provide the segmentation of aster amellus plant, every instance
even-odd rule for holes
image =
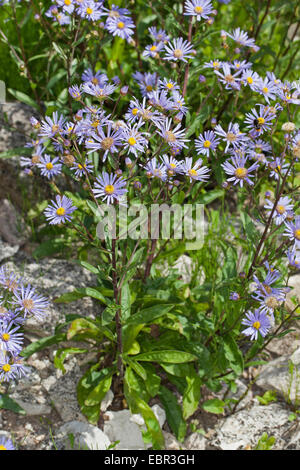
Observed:
[[[289,279],[300,269],[299,161],[300,153],[299,107],[300,102],[299,69],[293,39],[283,37],[278,51],[270,51],[282,11],[277,5],[225,1],[191,0],[146,4],[82,0],[56,1],[49,6],[32,3],[41,37],[50,37],[53,54],[49,60],[45,89],[30,74],[31,61],[23,59],[25,75],[29,80],[39,113],[31,119],[32,131],[20,161],[22,170],[36,182],[50,188],[52,196],[37,207],[37,232],[43,242],[36,253],[40,255],[70,256],[95,275],[95,285],[76,289],[57,298],[56,302],[71,302],[86,296],[92,297],[96,304],[94,316],[68,315],[57,328],[56,341],[85,341],[88,348],[63,347],[56,352],[55,365],[64,372],[63,362],[67,354],[93,350],[95,360],[78,384],[77,393],[82,412],[94,425],[99,422],[101,401],[110,387],[125,400],[132,413],[142,413],[153,448],[164,448],[163,436],[156,418],[148,404],[151,398],[159,399],[165,408],[169,425],[179,439],[184,440],[187,419],[203,404],[200,392],[202,385],[216,393],[224,384],[232,388],[235,380],[252,361],[260,360],[262,351],[271,340],[285,333],[300,312],[298,302],[290,293]],[[2,324],[0,367],[2,381],[20,376],[24,372],[19,357],[22,346],[22,321],[31,315],[41,320],[48,305],[47,300],[15,275],[3,271],[3,287],[9,297],[3,300],[7,318]],[[183,255],[189,259],[187,272],[183,275],[178,268]],[[182,408],[179,412],[173,387],[182,395]],[[12,2],[12,14],[21,11],[22,3]],[[231,400],[219,402],[222,410]],[[199,226],[207,228],[201,239]],[[213,410],[209,399],[204,408]],[[174,421],[172,413],[175,406],[177,415]]]

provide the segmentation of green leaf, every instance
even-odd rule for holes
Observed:
[[[112,376],[114,371],[113,370],[107,371],[106,376],[103,377],[97,385],[89,394],[87,398],[85,399],[84,404],[87,406],[94,406],[98,404],[100,405],[103,399],[110,388],[111,386],[112,380]]]
[[[216,189],[203,194],[204,195],[201,194],[197,200],[197,204],[208,204],[212,202],[216,199],[224,196],[224,190]]]
[[[30,148],[22,147],[18,147],[0,153],[0,159],[4,159],[13,157],[19,155],[31,155],[32,153],[32,149]]]
[[[8,88],[8,92],[13,96],[19,101],[24,103],[38,110],[39,110],[39,106],[37,104],[31,97],[24,93],[19,91]]]
[[[224,350],[225,356],[229,362],[230,366],[234,372],[238,375],[242,373],[244,369],[244,365],[243,356],[237,345],[235,341],[231,336],[228,336],[224,338]]]
[[[135,360],[140,361],[145,361],[163,363],[175,363],[179,364],[180,363],[191,362],[197,360],[197,357],[189,353],[183,351],[171,350],[163,350],[161,351],[153,351],[145,353],[135,356]]]
[[[99,272],[98,268],[95,267],[88,263],[84,261],[76,260],[76,263],[93,273],[95,274],[99,274]]]
[[[187,429],[187,425],[183,418],[181,408],[177,401],[177,399],[173,393],[167,388],[161,385],[159,394],[160,400],[165,410],[168,424],[178,440],[182,443],[184,439],[186,434]]]
[[[197,409],[199,404],[201,393],[201,381],[200,376],[199,378],[195,372],[195,375],[191,377],[187,376],[186,379],[187,383],[187,387],[184,392],[183,399],[183,415],[184,419],[188,419]]]
[[[26,411],[16,402],[10,397],[6,394],[0,394],[0,409],[6,409],[22,415],[26,415]]]
[[[54,360],[54,366],[58,369],[60,369],[63,373],[64,374],[65,373],[65,369],[63,364],[68,354],[80,354],[88,352],[88,349],[86,349],[70,347],[71,348],[64,348],[58,349],[55,355]]]
[[[126,323],[126,325],[134,325],[145,324],[153,322],[155,319],[160,317],[164,315],[170,311],[173,306],[174,305],[164,304],[162,305],[155,305],[151,307],[142,310],[134,315],[131,316]]]
[[[67,337],[65,333],[60,333],[55,335],[46,337],[32,343],[25,348],[24,348],[20,354],[22,357],[27,358],[29,357],[36,352],[37,352],[47,347],[51,346],[67,339]]]
[[[90,337],[97,340],[101,340],[102,338],[102,332],[99,326],[98,326],[93,322],[92,321],[85,318],[76,318],[71,324],[71,325],[68,330],[67,335],[67,339],[69,340],[76,336],[76,335],[80,335],[84,334],[85,336]]]
[[[217,414],[221,414],[224,412],[225,402],[219,399],[215,398],[216,399],[211,399],[206,401],[202,404],[202,408],[207,412]]]
[[[160,450],[164,448],[165,444],[163,435],[158,421],[154,413],[150,407],[138,394],[135,390],[130,387],[131,384],[125,383],[125,393],[126,399],[132,412],[135,413],[137,412],[141,414],[145,422],[148,431],[151,436],[152,444],[154,450]]]
[[[147,381],[147,373],[143,366],[142,367],[139,363],[132,359],[126,356],[125,355],[124,359],[133,370],[145,381]]]
[[[64,294],[58,298],[57,297],[54,301],[57,303],[66,303],[74,301],[84,297],[91,297],[96,299],[107,305],[109,302],[99,291],[98,289],[90,287],[86,287],[88,288],[80,288],[73,291],[69,293]]]
[[[121,291],[121,314],[122,322],[126,322],[126,320],[130,317],[131,307],[130,289],[128,283],[125,283],[122,288]]]

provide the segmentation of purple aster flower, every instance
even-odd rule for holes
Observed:
[[[0,350],[8,352],[15,355],[20,353],[21,349],[22,351],[23,334],[17,332],[20,327],[18,326],[14,328],[12,322],[7,325],[0,323]]]
[[[21,358],[17,356],[10,357],[6,354],[0,351],[0,382],[2,381],[7,382],[13,379],[20,378],[29,374],[29,369],[23,365],[23,362]]]
[[[127,189],[123,187],[126,186],[126,181],[122,178],[112,174],[108,174],[107,172],[102,172],[102,175],[98,176],[94,187],[93,192],[96,198],[100,197],[109,204],[115,201],[119,201],[124,195],[127,191]]]
[[[20,160],[20,165],[23,167],[32,167],[40,163],[40,160],[45,150],[44,146],[38,145],[36,146],[35,146],[31,157],[21,157]]]
[[[134,32],[133,33],[133,29],[136,27],[131,19],[131,18],[123,16],[124,17],[118,18],[108,18],[105,26],[108,31],[114,36],[118,36],[129,41]]]
[[[0,437],[0,450],[6,450],[10,451],[15,450],[15,448],[13,444],[11,439],[8,439],[4,437]]]
[[[59,157],[54,157],[52,161],[51,158],[48,154],[46,154],[40,158],[40,163],[37,164],[38,168],[41,170],[41,174],[49,179],[51,179],[61,173],[62,165],[61,163],[56,163],[59,161]]]
[[[228,152],[227,151],[231,144],[232,145],[234,149],[235,148],[239,147],[244,143],[249,140],[247,136],[244,133],[240,132],[239,126],[237,123],[233,124],[234,123],[229,123],[228,130],[226,131],[218,124],[215,128],[215,133],[223,138],[222,140],[226,142],[225,152]]]
[[[143,97],[147,96],[156,89],[158,80],[158,76],[156,73],[150,74],[152,73],[147,73],[143,74],[139,72],[133,73],[133,77],[137,82],[140,88]]]
[[[128,9],[124,8],[120,8],[120,7],[113,4],[110,8],[110,9],[103,7],[105,14],[106,15],[110,18],[120,18],[125,16],[125,17],[130,15],[130,11]]]
[[[205,62],[203,66],[205,68],[211,68],[215,70],[219,70],[223,64],[223,62],[219,60],[212,60],[208,62]]]
[[[164,45],[161,41],[160,43],[155,43],[151,45],[146,46],[146,47],[142,55],[145,57],[159,58],[159,52],[164,49]]]
[[[263,79],[261,77],[256,87],[256,91],[257,91],[262,95],[264,96],[267,102],[268,103],[276,98],[277,90],[277,86],[273,84],[275,83],[272,81],[270,81],[267,77]]]
[[[56,2],[60,8],[61,6],[64,12],[65,11],[70,14],[72,14],[76,5],[74,0],[56,0]]]
[[[212,131],[205,131],[203,136],[201,133],[198,138],[198,139],[195,140],[195,145],[197,152],[197,154],[203,154],[209,157],[210,151],[215,151],[220,141],[221,140],[217,137],[216,137],[214,132]]]
[[[163,29],[159,29],[158,32],[156,27],[149,27],[148,30],[149,32],[156,42],[167,42],[170,40],[169,37]]]
[[[79,86],[75,85],[71,87],[69,87],[69,92],[71,96],[74,100],[79,101],[82,99],[82,85]]]
[[[283,289],[271,289],[271,291],[267,290],[266,286],[262,286],[260,294],[255,295],[251,296],[256,299],[260,303],[259,310],[264,313],[269,315],[273,320],[274,316],[274,310],[279,307],[281,303],[285,301],[286,295]]]
[[[185,106],[185,103],[184,98],[179,92],[175,91],[174,91],[172,95],[171,99],[173,103],[172,109],[179,111],[182,115],[186,115],[188,110],[187,106]]]
[[[157,90],[152,92],[148,93],[149,102],[152,106],[157,108],[161,111],[165,111],[172,110],[173,108],[173,100],[167,95],[167,91],[163,90]]]
[[[274,212],[273,215],[274,221],[276,225],[281,225],[284,221],[288,215],[289,211],[293,211],[293,204],[291,204],[291,199],[288,197],[284,196],[279,199]],[[268,210],[270,215],[274,205],[270,200],[267,200],[265,206],[264,204],[264,208]]]
[[[102,88],[108,82],[108,78],[107,75],[98,71],[95,74],[91,68],[88,68],[83,72],[82,77],[82,81],[91,83],[94,85],[98,85]]]
[[[70,166],[70,169],[74,171],[77,178],[81,178],[81,177],[86,175],[86,173],[90,173],[92,172],[94,167],[91,161],[90,160],[86,160],[85,163],[79,163],[77,162],[73,164],[75,165]]]
[[[207,19],[212,12],[213,11],[213,7],[210,0],[186,0],[185,5],[185,11],[184,15],[191,16],[196,16],[197,21],[200,21],[203,17],[203,19]]]
[[[169,176],[174,176],[175,174],[179,174],[183,173],[182,164],[182,162],[181,161],[177,161],[173,156],[170,157],[166,155],[163,155],[161,158],[167,170],[168,177]]]
[[[240,75],[240,71],[233,73],[231,71],[230,65],[225,62],[222,63],[222,68],[223,72],[220,72],[222,71],[216,69],[214,70],[215,74],[219,76],[219,81],[224,84],[225,84],[225,89],[230,89],[239,90],[240,88],[240,79],[238,76]]]
[[[193,58],[193,48],[192,44],[188,41],[180,37],[180,38],[175,39],[171,42],[167,43],[165,46],[166,55],[164,57],[165,60],[170,60],[175,61],[180,60],[184,62],[188,62],[187,61],[186,59]]]
[[[296,249],[300,249],[300,215],[297,215],[294,222],[284,222],[286,226],[285,233],[284,231],[283,235],[288,237],[290,240],[294,242],[294,248]]]
[[[288,249],[287,254],[289,265],[294,268],[299,269],[300,269],[300,250],[297,250],[293,247],[292,249]]]
[[[5,266],[1,266],[0,269],[0,283],[4,289],[9,291],[10,292],[15,294],[20,288],[22,284],[22,278],[20,278],[15,274],[12,272],[8,272]]]
[[[250,180],[255,176],[250,174],[250,173],[258,168],[258,164],[256,162],[248,168],[245,167],[247,160],[247,158],[243,156],[241,157],[237,156],[235,157],[231,157],[231,162],[227,161],[221,165],[227,175],[233,175],[226,181],[233,181],[234,186],[239,183],[242,188],[245,180],[250,185],[255,184]]]
[[[138,156],[138,152],[144,152],[148,146],[148,142],[143,133],[140,132],[139,129],[143,123],[140,121],[132,126],[128,125],[122,129],[121,138],[124,144],[124,148],[128,150],[129,153],[133,153],[136,156]]]
[[[249,327],[242,331],[243,334],[250,337],[251,340],[257,340],[258,336],[258,331],[262,337],[266,336],[271,327],[270,321],[266,314],[262,312],[257,309],[254,313],[249,310],[246,314],[246,318],[242,320],[242,324]]]
[[[210,170],[207,166],[202,167],[202,160],[201,158],[196,161],[194,165],[193,164],[193,158],[191,157],[186,157],[184,161],[182,163],[182,170],[184,174],[190,178],[191,183],[194,179],[195,180],[202,182],[206,182],[209,178],[209,174]]]
[[[86,141],[86,148],[91,149],[89,153],[90,153],[96,150],[100,150],[104,151],[103,158],[104,163],[109,153],[112,154],[118,152],[118,147],[122,145],[122,141],[121,140],[122,136],[122,132],[120,129],[112,130],[112,123],[108,123],[106,134],[100,126],[97,129],[97,134],[92,135],[93,141]]]
[[[41,125],[41,129],[39,135],[42,136],[49,137],[51,138],[63,133],[63,127],[65,123],[65,118],[62,116],[58,116],[58,112],[54,112],[52,118],[52,119],[46,115],[45,120],[46,121],[42,121]]]
[[[237,71],[243,71],[249,69],[250,69],[253,64],[251,62],[247,62],[246,60],[241,61],[237,60],[233,60],[235,61],[230,65]]]
[[[63,195],[64,196],[56,195],[56,203],[53,199],[51,202],[53,206],[49,205],[45,210],[44,213],[46,217],[50,224],[59,224],[64,223],[71,220],[71,214],[78,208],[73,205],[72,200]]]
[[[62,25],[67,25],[71,23],[71,19],[69,15],[64,14],[63,12],[59,12],[55,17],[59,24]]]
[[[246,113],[246,118],[244,122],[248,125],[246,126],[255,132],[255,135],[259,136],[262,133],[271,129],[272,125],[272,121],[275,116],[269,112],[268,108],[261,105],[257,105],[260,107],[258,112],[254,107],[250,113]]]
[[[146,170],[148,179],[149,178],[154,177],[156,177],[164,181],[167,179],[166,170],[165,165],[162,163],[158,163],[156,157],[153,157],[145,166],[141,165]]]
[[[251,47],[255,46],[255,41],[253,40],[255,39],[249,38],[247,33],[243,31],[238,27],[231,33],[227,33],[227,37],[228,36],[236,42],[242,46]]]
[[[246,154],[251,158],[262,161],[263,160],[265,160],[265,154],[272,151],[272,148],[270,144],[260,139],[258,139],[254,141],[249,141],[247,144],[246,150]]]
[[[35,288],[29,284],[26,286],[22,285],[20,291],[14,293],[14,299],[12,302],[15,306],[15,312],[22,312],[25,319],[27,315],[32,315],[39,320],[43,320],[45,318],[46,312],[49,306],[49,301],[46,297],[42,297],[42,296],[35,293]]]
[[[241,80],[241,82],[244,86],[248,85],[249,86],[251,90],[256,91],[259,84],[260,79],[259,75],[255,72],[251,70],[247,69],[248,70],[244,70],[240,80]]]
[[[179,84],[178,86],[177,83],[171,80],[164,78],[163,80],[159,80],[159,82],[158,84],[160,89],[162,89],[169,92],[178,91],[180,90]]]
[[[100,100],[104,100],[115,91],[117,87],[115,85],[109,84],[104,84],[102,87],[98,85],[94,85],[93,83],[87,82],[83,85],[83,91],[88,94],[94,96]]]
[[[96,2],[92,0],[83,0],[78,6],[76,11],[78,15],[82,18],[87,19],[90,21],[96,21],[100,19],[102,15],[103,17],[102,4],[104,2]]]
[[[274,177],[275,180],[277,180],[281,177],[284,177],[288,170],[289,166],[289,164],[284,162],[280,157],[275,157],[275,159],[271,158],[268,161],[268,166],[271,170],[270,175],[270,177]]]
[[[182,147],[186,148],[188,147],[184,143],[189,141],[190,140],[185,138],[186,129],[180,129],[181,125],[179,124],[173,129],[171,131],[172,119],[167,118],[164,123],[157,126],[158,128],[158,134],[161,135],[167,144],[171,147]]]

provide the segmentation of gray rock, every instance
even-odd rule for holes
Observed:
[[[66,423],[61,427],[59,429],[56,436],[58,440],[64,442],[65,449],[70,450],[70,449],[77,450],[89,449],[90,450],[105,450],[109,447],[111,443],[109,439],[106,434],[102,432],[99,428],[90,424],[79,421],[72,421]],[[72,439],[71,441],[69,435],[72,435],[74,440],[73,445],[72,444]]]
[[[19,249],[19,245],[12,246],[9,244],[5,242],[0,238],[0,262],[11,257],[17,253]]]
[[[188,450],[205,450],[207,441],[205,437],[197,432],[192,434],[185,440],[184,445],[184,447]]]
[[[24,222],[14,207],[11,202],[6,199],[2,199],[0,202],[0,236],[3,240],[11,245],[15,246],[19,246],[24,244],[29,236],[29,232],[26,227]]]
[[[255,447],[261,435],[265,432],[270,436],[275,436],[276,442],[273,448],[284,449],[285,445],[285,441],[282,437],[289,424],[288,418],[291,412],[277,403],[273,403],[267,406],[255,405],[248,410],[242,410],[231,416],[223,418],[217,429],[216,435],[211,443],[216,447],[223,450],[231,450],[244,449],[248,446]]]
[[[45,404],[42,404],[25,401],[21,399],[17,396],[14,394],[10,395],[14,400],[16,402],[24,409],[28,417],[29,416],[38,416],[47,415],[51,413],[51,407]]]
[[[130,411],[125,409],[120,411],[114,412],[110,411],[106,412],[104,416],[106,420],[104,424],[104,432],[109,438],[111,442],[120,441],[116,446],[115,449],[122,450],[144,450],[146,447],[143,440],[141,431],[140,426],[130,420],[132,416]]]
[[[258,378],[255,383],[264,390],[275,390],[280,395],[288,401],[295,401],[297,397],[300,398],[300,380],[299,373],[296,365],[291,372],[289,362],[292,357],[296,358],[297,356],[283,356],[276,359],[263,366],[262,367]]]
[[[168,432],[164,431],[163,430],[163,434],[165,442],[165,450],[183,450],[185,449],[184,445],[177,440],[175,436]]]

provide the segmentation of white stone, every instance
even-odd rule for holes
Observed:
[[[25,411],[28,416],[31,416],[46,415],[51,413],[51,407],[47,405],[43,404],[33,403],[28,402],[21,399],[12,395],[13,400],[18,403],[18,405],[22,407]]]
[[[196,432],[194,433],[193,433],[186,439],[184,443],[184,447],[189,450],[205,450],[206,446],[206,438],[202,435]]]
[[[101,450],[105,450],[109,447],[111,443],[107,435],[97,427],[92,425],[88,423],[84,423],[80,421],[72,421],[65,424],[58,430],[57,437],[64,440],[66,449],[72,449],[70,440],[69,435],[72,434],[74,438],[74,443],[73,450],[80,449]]]
[[[104,424],[104,432],[109,438],[111,442],[120,441],[116,446],[115,449],[120,450],[144,450],[146,447],[143,440],[141,431],[140,426],[130,420],[132,416],[130,410],[122,410],[115,412],[109,411],[104,414],[105,418],[108,419]]]

